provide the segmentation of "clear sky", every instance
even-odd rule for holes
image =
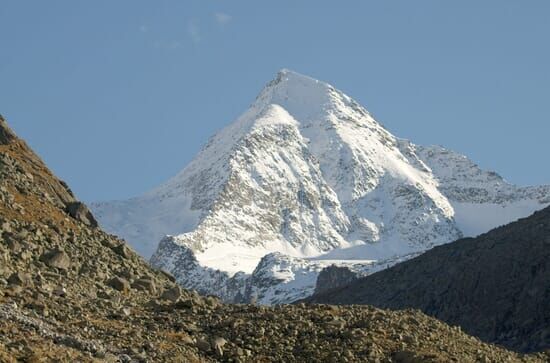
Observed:
[[[550,183],[550,0],[374,1],[238,1],[38,0],[0,0],[0,111],[20,136],[24,137],[58,175],[85,201],[125,198],[140,194],[168,179],[185,166],[214,132],[235,119],[254,99],[260,90],[283,67],[332,83],[362,104],[395,135],[420,144],[440,144],[465,154],[484,167],[495,170],[510,181],[523,185]]]

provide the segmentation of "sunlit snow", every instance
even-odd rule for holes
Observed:
[[[250,108],[234,122],[212,137],[201,151],[186,168],[168,182],[143,196],[126,201],[94,204],[92,208],[105,228],[127,239],[143,255],[148,257],[155,252],[159,240],[168,234],[151,260],[154,265],[171,271],[184,286],[208,293],[221,295],[227,300],[245,301],[254,298],[263,303],[289,302],[312,294],[319,270],[333,263],[344,265],[361,274],[370,273],[411,257],[436,245],[450,242],[464,236],[475,235],[528,214],[550,203],[550,186],[523,188],[508,184],[495,173],[483,171],[464,156],[436,146],[423,147],[395,137],[386,130],[362,107],[346,95],[325,83],[284,69],[262,91]]]

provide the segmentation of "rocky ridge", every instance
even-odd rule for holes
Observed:
[[[153,269],[121,240],[97,229],[82,205],[77,209],[85,213],[72,213],[68,206],[78,202],[66,185],[55,177],[29,148],[11,132],[4,120],[0,120],[0,362],[59,362],[296,362],[311,361],[358,362],[446,362],[450,361],[515,362],[544,362],[545,355],[522,355],[484,343],[417,311],[391,312],[369,307],[309,306],[305,305],[268,307],[248,305],[224,305],[216,297],[203,297],[177,286],[170,275]]]
[[[339,304],[367,304],[379,307],[396,309],[415,308],[450,324],[461,326],[465,331],[486,341],[496,343],[518,351],[538,351],[550,348],[550,208],[546,208],[529,217],[491,231],[476,238],[463,239],[431,250],[422,255],[386,270],[352,282],[343,287],[321,292],[306,301],[313,302]]]

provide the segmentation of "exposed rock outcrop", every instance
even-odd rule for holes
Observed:
[[[66,210],[69,215],[75,219],[91,227],[97,227],[98,224],[92,213],[84,203],[78,201],[74,201],[67,204]]]
[[[332,289],[343,286],[347,285],[354,281],[358,278],[358,274],[354,272],[347,267],[332,265],[320,271],[317,280],[314,294],[319,294]]]
[[[8,144],[13,141],[16,137],[12,130],[10,129],[2,115],[0,115],[0,144],[4,144],[4,145]]]

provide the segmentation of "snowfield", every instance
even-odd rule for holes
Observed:
[[[284,69],[262,91],[250,108],[234,122],[212,137],[191,163],[171,180],[143,196],[125,201],[92,204],[92,209],[105,229],[126,239],[155,266],[171,272],[182,285],[206,294],[217,295],[230,302],[248,302],[254,300],[264,304],[286,303],[312,295],[319,272],[330,264],[346,266],[360,275],[374,272],[416,255],[436,245],[450,242],[465,236],[474,236],[529,214],[550,204],[550,186],[520,187],[509,184],[494,172],[484,171],[465,157],[438,146],[423,147],[395,137],[386,130],[362,107],[349,97],[328,84]]]

